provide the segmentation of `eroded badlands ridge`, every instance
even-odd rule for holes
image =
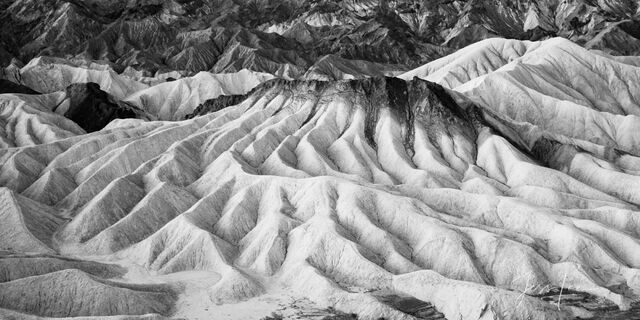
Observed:
[[[562,319],[590,313],[569,303],[551,304],[538,297],[561,288],[591,296],[623,310],[631,307],[640,287],[640,265],[638,177],[637,108],[640,72],[637,59],[595,54],[565,40],[554,39],[539,43],[497,39],[482,42],[396,78],[375,78],[331,82],[268,80],[245,95],[209,101],[202,108],[189,107],[200,115],[181,121],[114,120],[102,130],[86,134],[72,122],[50,111],[61,93],[0,95],[8,103],[3,112],[5,148],[0,150],[1,249],[6,251],[0,259],[0,306],[7,315],[32,314],[51,317],[131,315],[189,317],[188,300],[203,296],[212,308],[282,292],[367,319],[416,319],[387,301],[393,295],[413,297],[434,305],[447,319]],[[34,132],[33,121],[42,121],[49,127]],[[577,74],[589,75],[591,81],[581,80]]]

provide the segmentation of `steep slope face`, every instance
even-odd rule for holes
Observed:
[[[640,71],[634,59],[597,55],[567,41],[554,39],[539,43],[510,40],[487,40],[405,74],[403,78],[373,78],[345,81],[266,81],[246,94],[208,99],[188,121],[167,122],[126,119],[112,121],[104,130],[28,146],[0,149],[0,185],[7,186],[3,214],[20,237],[6,236],[0,242],[2,249],[65,255],[115,261],[128,270],[144,270],[142,280],[172,283],[180,275],[206,273],[202,280],[179,282],[180,300],[205,299],[215,314],[225,305],[281,292],[366,318],[417,319],[388,301],[394,296],[409,296],[431,304],[448,319],[562,319],[590,313],[567,303],[551,304],[540,298],[566,289],[601,303],[585,305],[597,314],[603,308],[627,310],[640,290],[640,265],[637,212],[638,156],[636,104]],[[8,281],[3,308],[48,315],[44,310],[13,302],[24,286],[35,292],[53,290],[38,283],[73,281],[108,292],[105,305],[125,297],[140,305],[119,304],[107,313],[97,305],[82,306],[75,314],[109,315],[127,311],[167,314],[173,311],[157,307],[171,298],[152,290],[122,291],[126,277],[104,282],[77,272],[51,271],[47,277]],[[595,96],[578,74],[589,75]],[[187,304],[178,304],[176,315],[187,314]],[[59,300],[78,299],[65,290]]]

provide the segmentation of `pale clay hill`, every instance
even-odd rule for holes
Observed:
[[[334,81],[289,81],[247,71],[226,75],[206,74],[155,84],[111,71],[39,58],[17,71],[22,82],[43,95],[1,94],[0,203],[0,316],[13,319],[36,319],[40,317],[101,317],[109,319],[213,318],[260,318],[276,310],[267,303],[285,296],[308,300],[315,306],[356,314],[362,319],[420,319],[386,301],[389,296],[413,297],[433,305],[446,319],[564,319],[602,315],[598,309],[589,310],[563,301],[551,304],[539,297],[563,289],[589,296],[622,311],[633,307],[640,291],[640,108],[640,59],[590,51],[558,37],[541,42],[495,39],[485,40],[397,77]],[[115,99],[127,101],[160,120],[116,119],[101,130],[89,133],[53,109],[65,100],[65,88],[73,82],[94,82]],[[216,98],[235,103],[212,113],[176,122],[205,101]],[[218,95],[245,95],[228,101]]]

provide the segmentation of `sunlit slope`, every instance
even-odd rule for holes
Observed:
[[[451,57],[438,60],[418,70],[411,71],[401,77],[408,79],[416,76],[438,82],[453,89],[480,106],[490,114],[491,121],[521,147],[537,155],[540,161],[566,173],[585,183],[631,203],[638,205],[636,177],[640,168],[636,158],[640,152],[639,133],[640,69],[633,58],[622,59],[594,53],[563,39],[558,38],[538,43],[506,40],[489,40],[474,45],[474,50],[464,49]]]
[[[64,101],[65,95],[61,92],[51,94],[37,95],[15,94],[0,94],[0,148],[20,147],[53,142],[85,133],[85,131],[75,123],[61,115],[52,112],[52,109]]]
[[[245,94],[259,84],[275,77],[269,74],[255,72],[244,69],[236,73],[220,74],[214,74],[206,72],[201,72],[192,77],[187,77],[169,82],[165,82],[139,91],[123,99],[133,104],[163,120],[181,120],[198,106],[207,100],[215,98],[221,95],[236,95]]]

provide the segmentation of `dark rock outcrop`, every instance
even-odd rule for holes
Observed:
[[[40,93],[26,86],[14,83],[14,82],[4,79],[0,79],[0,94],[8,93],[31,94],[40,94]]]
[[[144,115],[142,111],[131,105],[121,102],[116,102],[105,92],[101,90],[97,83],[85,83],[83,84],[72,84],[66,88],[66,94],[69,102],[68,109],[64,112],[64,116],[75,122],[88,132],[92,132],[97,131],[105,127],[108,123],[117,118],[138,118]]]
[[[248,95],[231,95],[227,96],[220,96],[216,98],[207,100],[196,108],[191,114],[185,116],[185,119],[190,119],[199,116],[218,111],[223,109],[229,106],[235,105],[245,100]]]

